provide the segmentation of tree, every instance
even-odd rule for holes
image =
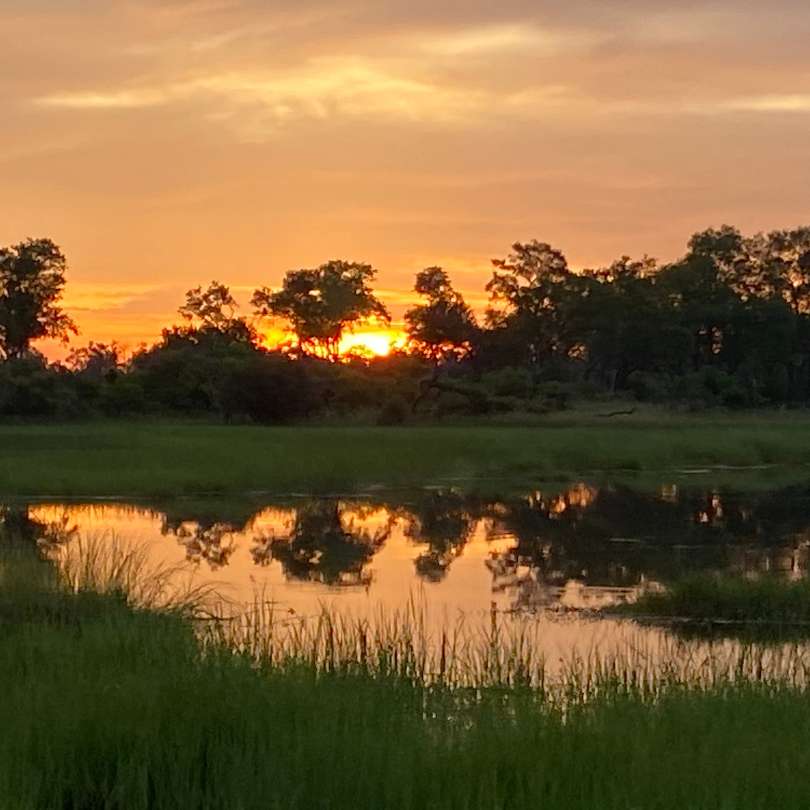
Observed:
[[[265,287],[256,290],[251,300],[257,315],[282,317],[290,323],[302,352],[335,361],[339,358],[339,346],[344,333],[362,321],[373,320],[390,323],[390,316],[385,306],[374,294],[370,285],[378,273],[371,265],[337,260],[333,260],[316,268],[291,271],[286,274],[281,290],[274,292]]]
[[[416,353],[426,357],[436,364],[451,357],[461,357],[471,350],[477,329],[474,315],[461,294],[455,291],[446,272],[441,267],[429,267],[416,275],[415,292],[427,298],[427,302],[409,309],[405,315],[409,340]]]
[[[595,281],[582,298],[574,319],[587,349],[589,371],[597,373],[612,392],[626,384],[628,376],[635,371],[678,371],[685,361],[683,346],[689,347],[688,334],[682,333],[680,341],[675,339],[676,325],[667,297],[660,295],[655,283],[656,261],[645,255],[640,261],[624,256],[604,268],[585,271],[585,276]]]
[[[212,281],[207,288],[197,287],[186,292],[186,303],[178,309],[179,314],[189,323],[189,329],[204,333],[218,333],[233,341],[251,343],[256,339],[255,330],[242,318],[237,317],[238,304],[230,292],[229,287],[217,281]]]
[[[801,227],[790,230],[774,231],[768,235],[766,245],[768,265],[775,289],[791,306],[796,314],[806,314],[810,312],[810,227]]]
[[[657,288],[670,305],[667,319],[677,323],[690,334],[692,346],[692,366],[695,371],[706,365],[716,365],[720,362],[728,332],[728,326],[735,310],[742,302],[742,297],[726,282],[722,267],[712,254],[690,252],[682,259],[662,269],[656,279]]]
[[[20,358],[29,351],[31,342],[43,338],[55,338],[67,343],[70,333],[79,334],[75,323],[59,306],[65,284],[66,260],[60,249],[50,239],[28,239],[16,245],[0,249],[0,355],[6,359]]]
[[[114,377],[123,364],[124,348],[114,341],[109,344],[91,341],[85,347],[73,348],[66,359],[64,364],[74,373],[98,380],[107,379]]]
[[[538,364],[555,356],[566,357],[576,348],[577,340],[573,337],[572,322],[566,311],[571,303],[583,294],[588,280],[571,272],[564,255],[549,244],[534,240],[528,243],[514,243],[512,253],[505,259],[493,259],[494,270],[492,278],[486,287],[493,305],[488,312],[488,321],[493,328],[511,337],[514,347],[528,353],[527,361]]]

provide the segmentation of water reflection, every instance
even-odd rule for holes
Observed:
[[[810,550],[810,486],[747,494],[663,486],[656,492],[641,492],[625,486],[592,486],[581,482],[562,490],[536,490],[501,498],[473,496],[450,489],[376,495],[372,497],[252,499],[183,499],[151,504],[89,503],[85,504],[29,503],[0,507],[2,536],[35,546],[57,547],[81,532],[107,533],[150,545],[150,555],[172,565],[184,559],[197,567],[200,577],[221,583],[237,599],[248,599],[257,588],[272,588],[275,598],[297,610],[311,610],[320,598],[340,598],[358,605],[368,597],[390,605],[400,605],[417,586],[446,610],[487,610],[493,600],[502,611],[599,607],[632,597],[638,591],[694,570],[722,570],[747,575],[768,571],[792,578],[805,576]]]
[[[279,534],[274,530],[255,536],[250,552],[254,562],[260,565],[267,565],[274,560],[279,562],[286,577],[333,586],[371,585],[372,577],[369,565],[374,555],[390,536],[393,518],[387,516],[384,526],[368,526],[368,518],[375,511],[372,506],[344,504],[336,500],[315,500],[305,503],[297,508],[290,529]]]
[[[400,509],[406,519],[405,536],[418,544],[423,544],[428,547],[414,560],[416,575],[429,582],[437,583],[443,580],[453,560],[461,555],[483,513],[480,508],[475,508],[471,498],[464,499],[459,493],[452,491],[434,491],[422,496],[412,507]]]

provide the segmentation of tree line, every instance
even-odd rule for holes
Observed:
[[[805,406],[810,398],[810,226],[746,236],[730,225],[694,234],[682,258],[667,264],[624,256],[605,267],[573,271],[561,250],[539,240],[515,244],[504,258],[495,259],[487,289],[490,303],[482,317],[477,317],[441,266],[417,272],[414,288],[421,301],[405,313],[406,346],[382,358],[341,352],[342,337],[364,323],[390,324],[390,312],[372,288],[378,271],[370,264],[337,260],[287,273],[279,290],[260,286],[252,295],[249,314],[242,314],[228,286],[217,281],[188,291],[178,311],[182,323],[164,329],[159,340],[126,357],[118,344],[92,343],[72,350],[64,362],[50,363],[33,347],[42,337],[67,341],[78,329],[61,305],[68,267],[63,253],[50,239],[31,239],[0,249],[0,415],[28,417],[173,413],[213,415],[229,420],[273,422],[319,416],[361,414],[386,422],[461,414],[479,415],[508,411],[542,413],[581,397],[630,397],[694,408],[715,407]],[[272,348],[262,344],[262,327],[268,318],[284,320],[293,338]]]

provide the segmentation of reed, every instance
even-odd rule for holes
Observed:
[[[264,598],[242,616],[223,606],[214,617],[186,602],[182,609],[149,607],[163,602],[166,590],[158,584],[126,593],[140,562],[122,547],[105,553],[94,547],[87,560],[62,561],[62,571],[21,549],[0,553],[0,605],[17,605],[12,616],[0,608],[0,683],[0,806],[14,810],[93,807],[127,810],[206,808],[453,810],[552,808],[623,810],[627,808],[803,808],[809,804],[807,731],[810,727],[806,650],[798,644],[774,648],[703,646],[686,662],[683,645],[672,646],[669,656],[632,648],[608,658],[594,650],[568,661],[554,679],[532,652],[533,625],[514,626],[494,612],[483,627],[461,624],[437,632],[417,604],[363,623],[327,612],[311,617],[284,617]]]

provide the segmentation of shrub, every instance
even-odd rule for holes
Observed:
[[[381,409],[377,419],[377,423],[382,426],[391,426],[403,424],[407,420],[410,409],[405,399],[400,396],[393,396],[386,401]]]
[[[482,375],[481,382],[486,390],[499,397],[513,397],[523,399],[530,399],[534,390],[534,382],[531,374],[528,369],[516,367],[505,367]]]

